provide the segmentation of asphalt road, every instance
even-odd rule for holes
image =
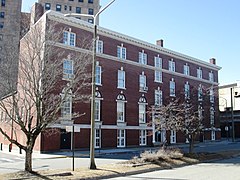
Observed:
[[[56,158],[39,158],[33,157],[33,170],[37,170],[58,169],[67,169],[65,168],[71,169],[72,167],[72,158],[60,158],[54,157]],[[24,169],[24,157],[22,154],[21,156],[12,154],[6,154],[0,151],[0,173],[6,173],[20,171]],[[195,151],[198,152],[216,152],[220,151],[239,150],[240,152],[240,142],[232,143],[233,142],[222,141],[224,142],[210,143],[201,143],[197,145],[196,144]],[[140,154],[140,152],[144,150],[142,148],[141,151],[136,152],[136,151],[121,153],[110,153],[98,155],[96,152],[96,163],[97,165],[101,165],[115,163],[129,159]],[[88,157],[79,156],[77,152],[76,154],[75,163],[75,168],[82,167],[88,167],[89,165],[89,161],[90,161]],[[187,146],[181,146],[181,147],[184,151],[188,150]]]
[[[218,161],[210,163],[202,163],[194,165],[171,169],[166,170],[162,170],[146,173],[128,176],[115,178],[110,178],[113,180],[136,180],[134,179],[143,180],[196,180],[240,180],[240,157],[236,157],[230,159]]]

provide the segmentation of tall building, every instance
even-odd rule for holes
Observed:
[[[32,7],[31,14],[31,23],[34,24],[46,11],[51,10],[52,10],[63,13],[63,14],[72,13],[86,14],[90,15],[94,15],[98,12],[100,8],[100,4],[99,0],[38,0],[38,3],[34,3],[36,4]],[[88,22],[93,23],[93,18],[89,17],[77,17]],[[97,19],[97,23],[98,25],[98,21]]]
[[[20,35],[20,27],[21,13],[21,9],[22,1],[20,0],[0,0],[0,69],[1,67],[0,74],[0,95],[2,95],[8,93],[9,87],[11,81],[5,81],[7,76],[10,80],[14,80],[16,77],[16,72],[18,60],[18,54]]]
[[[163,104],[167,105],[172,100],[186,95],[193,101],[193,105],[198,111],[198,115],[203,117],[204,128],[202,134],[197,140],[214,141],[220,139],[220,125],[218,117],[218,99],[214,91],[218,86],[218,72],[221,68],[215,64],[217,60],[213,59],[207,62],[185,55],[163,47],[163,41],[158,41],[156,45],[116,32],[98,26],[96,74],[95,129],[95,148],[119,148],[145,146],[149,146],[164,142],[166,137],[168,143],[177,143],[186,141],[185,135],[173,129],[169,133],[163,130],[159,131],[150,123],[154,120],[148,113],[150,107],[155,105],[160,106]],[[49,132],[54,128],[54,133],[44,132],[36,142],[35,149],[41,151],[54,151],[71,148],[71,133],[67,132],[67,127],[73,126],[81,131],[75,131],[75,148],[80,149],[89,147],[90,123],[90,102],[73,102],[70,93],[69,97],[62,106],[59,115],[58,122],[49,126]],[[74,75],[74,61],[70,55],[88,51],[90,49],[83,48],[81,43],[86,43],[87,39],[91,45],[93,34],[93,25],[75,18],[64,17],[62,13],[50,11],[44,14],[36,24],[43,27],[42,34],[47,30],[48,24],[56,24],[55,32],[60,32],[62,37],[56,44],[55,50],[63,51],[65,56],[61,58],[62,62],[61,68],[62,76],[59,80],[58,85],[68,83]],[[53,87],[57,98],[64,90],[59,87]],[[16,132],[13,137],[21,141],[21,132]],[[81,117],[71,118],[73,113],[78,113],[83,115]],[[4,112],[2,113],[2,124],[6,123]],[[0,135],[0,142],[8,143]],[[203,95],[203,88],[206,89],[207,94]],[[31,28],[27,35],[31,37]],[[21,41],[21,46],[25,40],[25,36]],[[47,52],[42,52],[43,56]],[[32,117],[37,117],[33,113]],[[32,113],[36,112],[32,109]],[[89,87],[88,91],[91,92]]]

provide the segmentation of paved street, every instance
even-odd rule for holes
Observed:
[[[203,163],[195,165],[188,166],[166,170],[161,170],[153,172],[134,175],[116,178],[110,178],[113,180],[132,180],[136,179],[141,180],[152,180],[156,179],[163,180],[240,180],[240,157],[236,157],[231,159],[225,160],[217,161],[213,163]]]
[[[59,169],[67,169],[65,168],[72,169],[72,163],[71,152],[58,152],[50,154],[33,154],[33,170]],[[96,162],[97,166],[105,164],[115,163],[129,159],[136,155],[145,150],[142,148],[127,148],[125,149],[117,149],[96,151],[95,156],[96,154]],[[24,169],[24,155],[22,154],[20,155],[16,152],[7,153],[6,151],[0,151],[0,173],[4,173],[20,171]],[[240,142],[234,142],[234,143],[226,141],[220,141],[222,142],[206,143],[201,143],[196,145],[195,152],[213,152],[233,150],[240,150]],[[89,162],[88,151],[75,151],[75,168],[82,167],[89,167]],[[188,149],[188,145],[176,145],[185,151],[189,150]],[[149,147],[146,149],[150,149]]]

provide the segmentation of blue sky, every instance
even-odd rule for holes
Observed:
[[[164,39],[164,47],[176,51],[208,62],[210,58],[214,57],[217,61],[217,65],[222,67],[219,73],[219,79],[220,85],[231,83],[233,83],[240,79],[240,9],[240,0],[203,0],[199,1],[191,0],[116,0],[112,5],[101,14],[100,21],[100,25],[104,27],[154,44],[157,39]],[[37,0],[23,0],[23,11],[29,11],[30,7]],[[101,5],[103,6],[107,4],[110,0],[101,0]]]

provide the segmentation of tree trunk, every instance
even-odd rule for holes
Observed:
[[[25,171],[30,172],[32,172],[32,149],[26,149],[25,164]]]
[[[189,143],[189,154],[193,153],[194,145],[194,139],[192,135],[191,135]]]

